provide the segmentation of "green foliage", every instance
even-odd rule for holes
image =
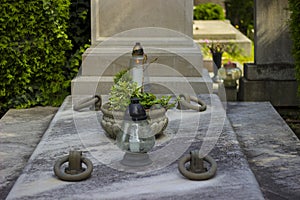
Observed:
[[[91,30],[91,26],[90,21],[91,23],[90,14],[90,1],[88,0],[69,0],[71,1],[70,10],[70,15],[69,26],[67,32],[68,35],[73,44],[72,53],[74,53],[79,49],[83,47],[86,44],[90,43]]]
[[[226,18],[230,20],[233,26],[234,26],[240,30],[240,31],[251,39],[253,40],[254,20],[254,0],[242,0],[244,1],[238,0],[227,0],[225,1],[226,13]]]
[[[224,52],[222,56],[222,62],[223,64],[228,62],[247,63],[254,62],[254,45],[252,41],[251,50],[251,55],[249,56],[245,56],[242,49],[241,49],[234,43],[230,43],[224,44]],[[203,53],[204,59],[211,59],[212,55],[208,45],[207,44],[203,44],[201,48]]]
[[[220,5],[212,3],[203,3],[205,4],[200,4],[195,7],[194,10],[194,20],[223,20],[225,19],[225,15],[223,9]]]
[[[137,97],[140,99],[140,103],[145,109],[149,109],[150,108],[154,105],[159,105],[167,109],[171,108],[175,106],[176,102],[172,103],[170,103],[171,97],[173,96],[162,96],[161,98],[157,98],[154,94],[146,92],[140,92],[133,94],[133,97]]]
[[[132,78],[128,72],[128,70],[123,70],[121,71],[115,75],[114,80],[114,85],[111,87],[109,101],[110,106],[109,108],[110,110],[114,110],[125,111],[128,106],[130,103],[130,99],[134,97],[135,97],[139,98],[140,102],[140,103],[143,107],[147,109],[156,104],[160,104],[162,106],[167,109],[174,107],[176,103],[176,101],[173,103],[169,103],[171,98],[171,96],[162,96],[161,98],[157,98],[154,94],[146,92],[141,92],[141,88],[139,87],[138,86],[136,82],[132,81]]]
[[[57,0],[47,1],[43,0],[17,1],[12,1],[2,0],[0,8],[0,55],[1,53],[0,64],[1,71],[0,80],[0,103],[1,111],[11,107],[24,108],[36,105],[59,105],[67,94],[66,88],[68,87],[69,81],[65,79],[65,75],[66,51],[71,49],[71,43],[66,33],[69,16],[69,0]]]
[[[67,75],[68,75],[67,79],[72,80],[78,72],[79,67],[81,66],[82,58],[82,54],[90,45],[91,28],[90,23],[90,1],[82,0],[68,0],[71,1],[70,8],[70,18],[68,24],[67,34],[73,45],[72,49],[66,52],[67,62],[66,66],[67,70]]]
[[[116,84],[121,80],[129,82],[133,80],[132,79],[129,73],[127,73],[129,69],[124,69],[126,70],[122,70],[115,75],[114,78],[114,84]]]
[[[117,83],[112,86],[111,90],[109,95],[110,95],[109,101],[110,105],[110,110],[118,110],[125,111],[127,107],[130,103],[130,99],[131,99],[133,93],[137,90],[138,90],[138,87],[136,82],[128,81],[120,79]]]
[[[25,108],[37,105],[48,105],[59,106],[64,99],[66,95],[70,94],[70,82],[78,72],[78,70],[81,65],[82,54],[89,45],[90,37],[90,1],[82,0],[28,0],[30,1],[18,0],[14,1],[2,0],[0,8],[1,15],[0,18],[0,67],[1,71],[0,78],[0,116],[8,109],[13,107],[18,108]]]
[[[293,41],[293,45],[292,50],[293,56],[295,60],[296,76],[297,81],[299,86],[300,80],[300,26],[299,22],[300,16],[300,1],[298,0],[289,0],[289,10],[291,11],[290,20],[290,24],[291,36]],[[300,87],[298,86],[298,95],[300,95]]]

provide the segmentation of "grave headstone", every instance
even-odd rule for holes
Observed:
[[[290,38],[288,22],[289,18],[288,4],[288,0],[272,0],[260,1],[256,0],[255,5],[255,63],[245,64],[244,69],[244,77],[240,81],[240,86],[239,99],[243,101],[270,101],[275,106],[294,106],[298,105],[297,95],[297,84],[295,77],[294,61],[291,53],[292,43]]]
[[[201,52],[198,45],[192,40],[193,24],[193,1],[189,0],[91,0],[92,45],[83,55],[81,74],[72,81],[72,95],[81,95],[108,94],[113,82],[113,76],[119,71],[128,67],[132,49],[136,42],[141,42],[149,61],[158,58],[158,62],[147,68],[148,72],[149,80],[154,85],[151,92],[158,94],[170,93],[170,90],[184,91],[188,86],[195,94],[204,93],[210,93],[212,90],[212,82],[206,69],[203,69],[203,61]]]

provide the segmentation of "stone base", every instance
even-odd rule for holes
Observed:
[[[211,79],[206,69],[202,71],[203,77],[149,77],[150,87],[150,91],[155,94],[178,94],[182,93],[197,94],[212,93],[213,88],[213,84]],[[72,95],[84,95],[105,94],[109,94],[111,88],[113,84],[113,76],[97,77],[99,76],[79,76],[72,80]]]
[[[270,101],[273,106],[299,106],[300,104],[299,98],[297,96],[297,89],[298,85],[295,79],[295,75],[294,66],[287,64],[274,64],[264,65],[244,64],[244,77],[240,79],[239,84],[239,90],[238,99],[241,101]]]
[[[237,92],[238,92],[236,87],[225,87],[223,83],[220,83],[218,87],[218,95],[221,97],[225,96],[227,98],[223,100],[224,102],[224,100],[229,101],[237,101]]]
[[[297,81],[250,81],[242,77],[239,82],[240,87],[239,90],[238,99],[241,101],[270,101],[273,106],[300,106],[299,98],[297,96]]]
[[[83,95],[104,94],[108,94],[113,83],[113,76],[124,69],[128,69],[131,56],[131,52],[133,47],[136,42],[140,42],[144,49],[144,51],[147,56],[149,65],[145,65],[144,76],[145,84],[150,84],[152,93],[161,94],[168,94],[172,93],[177,94],[182,93],[199,94],[212,92],[212,82],[206,69],[203,69],[203,63],[201,51],[199,47],[192,39],[170,30],[149,28],[149,29],[138,31],[132,31],[122,37],[110,38],[103,42],[93,46],[84,52],[81,73],[79,76],[72,80],[72,95]],[[148,37],[143,35],[146,31]],[[150,62],[157,59],[154,63]]]
[[[248,63],[244,65],[244,76],[247,80],[256,81],[264,80],[289,81],[294,81],[296,80],[295,75],[295,66],[290,64],[283,63],[281,64],[272,64],[258,65],[250,63]]]

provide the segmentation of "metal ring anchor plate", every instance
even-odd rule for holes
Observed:
[[[70,155],[65,156],[57,160],[55,164],[53,169],[56,176],[60,179],[66,181],[79,181],[84,180],[90,177],[93,170],[93,166],[92,162],[88,159],[82,156],[80,151],[70,151]],[[62,170],[61,167],[65,162],[69,162],[69,167]],[[86,169],[82,168],[82,163],[86,164]]]
[[[178,107],[176,108],[183,110],[190,109],[195,110],[201,112],[201,111],[205,111],[207,107],[205,103],[200,98],[193,96],[192,96],[185,94],[181,94],[179,95],[180,99],[178,103]],[[192,101],[198,104],[199,105],[196,105],[189,103]]]
[[[178,167],[179,170],[182,175],[191,180],[207,180],[211,178],[216,174],[217,168],[217,164],[214,159],[210,156],[208,155],[203,158],[203,160],[207,162],[211,165],[209,170],[205,172],[199,173],[188,171],[185,165],[187,162],[191,162],[190,167],[191,165],[191,167],[196,164],[194,163],[192,163],[193,160],[196,160],[192,158],[193,154],[192,153],[188,155],[186,155],[179,160]],[[203,166],[199,166],[199,168],[203,168]],[[200,159],[195,159],[198,160],[197,165],[199,162],[199,160]]]
[[[76,111],[80,111],[81,109],[93,106],[95,107],[95,110],[100,110],[102,104],[102,100],[100,96],[98,95],[94,95],[96,96],[84,98],[80,100],[73,105],[73,109]]]

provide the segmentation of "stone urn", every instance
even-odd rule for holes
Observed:
[[[101,108],[103,115],[102,119],[100,121],[102,127],[105,131],[105,134],[109,137],[113,139],[116,139],[117,134],[121,131],[122,124],[124,119],[125,111],[115,111],[109,110],[109,103],[105,103]],[[146,109],[147,119],[150,125],[150,127],[155,134],[155,136],[156,136],[162,133],[166,128],[168,124],[168,119],[166,115],[166,109],[160,105],[155,105],[150,108],[151,109]]]

